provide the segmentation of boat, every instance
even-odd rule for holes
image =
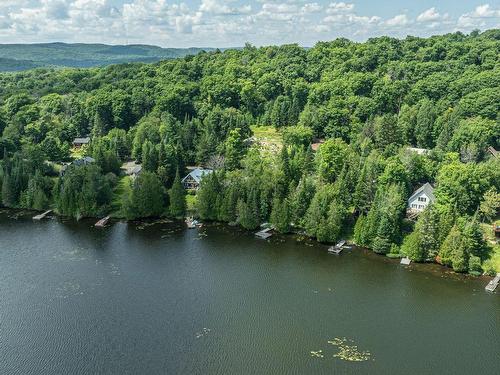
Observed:
[[[411,261],[408,257],[405,257],[401,259],[400,264],[405,265],[410,265]]]
[[[97,222],[96,222],[94,226],[97,227],[105,227],[109,220],[110,220],[110,216],[107,216],[101,219]]]
[[[330,246],[329,250],[327,251],[331,254],[339,255],[341,253],[346,242],[345,240],[341,240],[334,246]]]

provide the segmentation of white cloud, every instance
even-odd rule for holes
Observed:
[[[315,2],[316,3],[308,3],[304,4],[301,8],[301,12],[304,13],[315,13],[320,12],[323,8],[321,5]]]
[[[354,7],[354,4],[350,3],[340,2],[332,2],[334,3],[330,3],[327,9],[327,13],[332,14],[332,13],[349,12],[353,11]]]
[[[222,15],[232,15],[245,14],[251,12],[251,5],[245,5],[241,7],[231,7],[227,4],[231,1],[209,0],[202,0],[199,10],[202,12],[204,12]]]
[[[385,21],[385,24],[389,26],[404,26],[408,24],[409,22],[407,15],[403,14],[399,14],[392,18]]]
[[[466,13],[460,16],[457,22],[457,26],[468,29],[479,27],[484,27],[490,23],[490,22],[494,22],[492,27],[498,27],[500,19],[500,9],[496,9],[492,8],[489,4],[484,4],[476,7],[473,12]]]
[[[438,21],[442,19],[445,19],[449,16],[446,14],[442,15],[433,7],[428,9],[422,13],[417,17],[417,21],[420,22],[427,22]]]

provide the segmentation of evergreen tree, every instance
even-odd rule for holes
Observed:
[[[172,186],[169,191],[170,205],[169,210],[171,215],[176,218],[181,218],[185,216],[186,212],[186,194],[181,182],[178,170]]]
[[[271,214],[270,218],[271,222],[278,232],[282,233],[286,233],[290,232],[291,226],[291,216],[288,201],[287,199],[280,200],[277,196],[273,201]]]
[[[218,179],[217,173],[214,172],[205,177],[202,181],[199,189],[197,195],[197,209],[198,213],[202,219],[207,220],[215,220],[219,217],[218,213],[217,198],[220,191],[220,185]]]
[[[162,215],[165,211],[165,191],[158,177],[153,173],[144,171],[133,181],[131,195],[124,198],[122,211],[124,211],[128,219],[144,218],[149,217],[157,217]]]

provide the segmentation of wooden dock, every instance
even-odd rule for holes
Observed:
[[[110,219],[110,216],[107,216],[101,219],[96,223],[95,222],[95,227],[105,227]]]
[[[265,228],[260,231],[255,233],[256,236],[263,239],[266,239],[272,236],[272,233],[270,233],[272,230],[272,228]]]
[[[494,292],[500,283],[500,273],[497,273],[494,279],[489,282],[485,288],[486,291],[490,292]]]
[[[336,246],[331,246],[328,250],[329,253],[332,254],[338,255],[341,253],[346,242],[345,240],[342,240],[335,245]]]
[[[35,220],[41,220],[45,218],[46,216],[52,212],[52,210],[48,210],[40,214],[33,217],[32,219]]]

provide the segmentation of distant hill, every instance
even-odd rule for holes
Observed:
[[[147,45],[121,45],[87,44],[47,43],[43,44],[0,44],[0,71],[19,71],[39,67],[90,67],[131,62],[153,62],[165,59],[176,58],[198,53],[202,51],[211,51],[215,48],[164,48]]]

